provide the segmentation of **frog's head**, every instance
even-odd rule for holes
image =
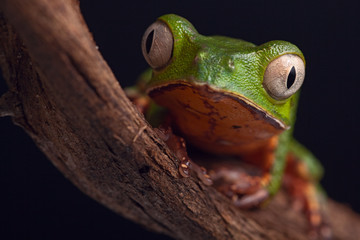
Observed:
[[[153,70],[153,75],[148,87],[152,88],[180,80],[201,84],[206,84],[215,89],[240,99],[279,123],[285,128],[293,124],[297,99],[297,93],[303,82],[305,74],[305,62],[302,52],[294,45],[284,41],[272,41],[258,46],[242,40],[218,36],[205,37],[199,34],[190,22],[183,18],[173,14],[169,14],[161,17],[147,29],[144,35],[142,46],[144,56]]]

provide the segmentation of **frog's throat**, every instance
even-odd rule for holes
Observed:
[[[226,91],[222,89],[217,89],[212,87],[205,83],[190,82],[182,80],[177,80],[179,81],[174,81],[170,83],[164,83],[154,86],[148,88],[146,92],[150,95],[157,95],[157,92],[160,92],[176,88],[180,88],[185,86],[192,87],[196,87],[208,93],[214,93],[221,94],[225,96],[229,97],[243,105],[255,114],[260,115],[264,120],[270,124],[275,128],[279,130],[288,130],[290,127],[280,120],[273,116],[267,111],[249,99],[242,95],[237,93]],[[161,105],[163,104],[158,104]]]

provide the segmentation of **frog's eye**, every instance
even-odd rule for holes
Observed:
[[[302,84],[305,76],[305,66],[303,60],[299,56],[292,54],[287,54],[279,57],[270,62],[265,71],[263,81],[263,85],[268,94],[273,98],[277,100],[283,100],[289,97],[298,91]]]
[[[164,22],[160,21],[156,21],[156,22],[149,26],[145,32],[142,39],[142,50],[144,57],[149,65],[154,69],[164,68],[169,62],[172,56],[173,46],[173,42],[174,42],[172,33],[170,29]]]

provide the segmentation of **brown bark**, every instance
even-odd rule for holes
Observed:
[[[7,19],[0,18],[1,66],[10,90],[0,98],[0,116],[12,115],[14,123],[20,125],[34,140],[39,147],[60,171],[76,185],[84,193],[116,212],[152,230],[166,234],[177,239],[307,239],[307,227],[304,217],[291,209],[286,197],[282,194],[276,197],[268,207],[259,211],[251,212],[238,210],[224,197],[210,187],[205,186],[195,178],[180,178],[177,167],[178,161],[129,101],[106,63],[98,51],[81,15],[77,1],[71,0],[2,0],[0,4],[1,10]],[[360,235],[360,218],[348,208],[330,200],[329,207],[329,218],[334,231],[335,239],[358,239]]]

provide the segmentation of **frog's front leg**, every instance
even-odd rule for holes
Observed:
[[[285,156],[283,156],[283,151],[279,150],[278,149],[279,138],[276,136],[272,138],[264,145],[252,152],[242,156],[241,160],[247,162],[259,170],[259,171],[254,174],[254,170],[235,163],[230,167],[221,167],[214,169],[210,172],[211,178],[214,182],[215,187],[221,192],[230,198],[231,198],[235,205],[241,208],[246,209],[258,207],[277,191],[280,185],[285,161]]]
[[[233,166],[221,166],[212,168],[209,172],[215,188],[233,201],[234,205],[244,209],[255,207],[259,206],[261,203],[269,197],[269,192],[263,188],[264,177],[260,175],[255,175],[249,174],[247,170],[238,164],[232,162]]]
[[[187,153],[186,144],[183,138],[178,136],[173,133],[171,127],[167,126],[169,124],[166,124],[154,129],[161,138],[173,152],[180,161],[179,170],[180,174],[184,177],[188,177],[194,174],[206,185],[212,185],[212,181],[205,168],[198,165],[191,160]]]

